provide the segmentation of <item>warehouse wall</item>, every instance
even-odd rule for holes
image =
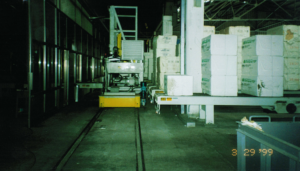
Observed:
[[[101,76],[100,70],[105,47],[104,37],[99,35],[106,35],[99,32],[104,30],[99,24],[90,22],[88,12],[75,0],[30,0],[26,1],[12,0],[13,1],[0,2],[0,9],[1,15],[5,18],[0,22],[6,26],[1,28],[1,37],[5,37],[1,47],[3,54],[0,62],[2,67],[0,71],[3,73],[0,77],[0,97],[1,102],[7,102],[13,105],[7,106],[6,111],[0,111],[12,117],[16,117],[27,118],[29,127],[33,123],[37,123],[48,115],[51,115],[56,110],[73,102],[75,98],[75,84],[78,82],[91,82]],[[91,91],[87,89],[84,91],[80,90],[81,95]]]

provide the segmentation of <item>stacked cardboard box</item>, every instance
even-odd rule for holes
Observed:
[[[177,40],[177,36],[155,36],[153,40],[153,77],[154,77],[152,81],[153,82],[157,85],[158,85],[157,68],[157,58],[160,57],[175,57],[176,47]]]
[[[283,25],[267,30],[267,34],[270,35],[283,35],[283,39],[280,41],[283,41],[283,45],[284,67],[284,82],[283,84],[284,90],[299,90],[300,88],[300,84],[299,80],[300,76],[300,64],[299,66],[300,58],[300,26],[292,25]]]
[[[247,94],[258,96],[283,96],[283,61],[284,63],[283,54],[283,47],[282,36],[268,35],[258,35],[243,39],[243,47],[242,54],[243,58],[242,73],[242,85],[241,92]]]
[[[153,50],[148,51],[150,52],[145,52],[144,55],[144,61],[143,59],[144,65],[144,69],[143,72],[144,70],[143,76],[148,78],[149,62],[148,64],[149,60],[149,59],[153,59]],[[153,67],[153,63],[151,66]]]
[[[173,31],[172,20],[172,16],[169,16],[165,15],[164,17],[163,15],[163,19],[162,22],[163,20],[162,26],[163,24],[162,31],[162,35],[165,36],[169,36],[173,35]]]
[[[238,80],[237,85],[238,83],[238,89],[241,90],[241,84],[242,66],[242,41],[245,37],[246,38],[250,37],[250,27],[248,26],[231,26],[224,29],[220,30],[220,34],[224,34],[237,35],[238,40],[237,47],[237,74]]]
[[[158,85],[160,89],[164,89],[164,75],[179,75],[180,73],[180,58],[178,57],[158,57],[157,60],[157,67],[158,71],[157,75],[158,81]]]
[[[215,96],[237,96],[237,35],[211,35],[202,39],[202,62],[201,66],[202,72],[202,91],[207,94]]]

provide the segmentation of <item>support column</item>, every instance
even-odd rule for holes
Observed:
[[[181,75],[184,75],[186,72],[185,68],[186,61],[185,63],[186,57],[186,53],[185,55],[186,49],[185,51],[186,43],[186,10],[186,0],[181,0],[181,30],[180,47],[181,45],[180,50],[181,66]],[[185,106],[183,105],[181,105],[181,114],[184,114],[185,112]]]
[[[205,115],[205,111],[202,109],[206,106],[205,105],[201,105],[199,106],[200,110],[199,108],[200,112],[200,116],[198,117],[201,119],[205,119],[206,118]]]
[[[204,24],[204,1],[202,0],[187,0],[186,13],[186,26],[187,24],[186,31],[186,73],[187,75],[191,75],[194,77],[193,86],[194,93],[202,93],[201,82],[202,77],[201,72],[201,48],[203,32]]]
[[[186,0],[186,56],[186,74],[188,75],[192,75],[193,77],[193,89],[194,93],[202,93],[201,82],[202,77],[201,72],[201,46],[203,33],[204,23],[204,1],[202,0]],[[200,113],[199,108],[201,108],[197,105],[191,105],[190,108],[190,112],[188,113],[189,117],[198,117]]]
[[[112,51],[115,44],[115,39],[114,41],[115,35],[115,31],[114,33],[115,27],[115,10],[114,6],[110,6],[110,11],[109,9],[110,13],[110,36],[109,49],[111,54],[113,53]]]
[[[205,108],[205,120],[206,118],[205,123],[208,124],[214,124],[214,105],[206,105]]]
[[[32,62],[32,34],[31,29],[32,31],[31,14],[31,0],[28,0],[28,66],[29,64],[28,71],[28,128],[32,127],[31,126],[31,88],[33,83],[32,80],[32,72],[31,68]]]

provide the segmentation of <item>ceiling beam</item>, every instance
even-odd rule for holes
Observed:
[[[210,19],[213,19],[219,12],[221,10],[225,7],[227,6],[227,2],[224,2],[222,6],[220,8]]]
[[[263,20],[259,23],[258,22],[257,27],[261,24],[272,15],[281,7],[279,7],[276,9]],[[284,3],[280,5],[280,6],[284,5],[287,1],[284,2]]]
[[[253,7],[238,17],[240,17],[240,18],[245,15],[251,11],[265,2],[267,1],[265,0],[259,3],[260,4],[255,4],[254,7]]]
[[[294,17],[292,15],[283,8],[281,7],[283,6],[281,6],[277,3],[274,1],[272,2],[274,3],[286,13],[291,17]]]
[[[261,21],[265,20],[265,18],[255,19],[245,19],[236,18],[232,19],[204,19],[204,21]],[[300,19],[281,19],[283,18],[279,19],[275,19],[271,18],[273,19],[267,19],[270,21],[300,21]]]

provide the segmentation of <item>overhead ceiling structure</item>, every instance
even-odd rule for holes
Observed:
[[[229,26],[242,25],[250,26],[252,31],[264,31],[275,26],[285,24],[291,24],[300,25],[300,0],[204,0],[205,7],[204,24],[207,25],[215,26],[216,30],[217,31]],[[90,15],[95,17],[90,19],[99,19],[106,28],[109,24],[108,9],[110,5],[127,6],[138,6],[138,20],[139,38],[151,37],[156,27],[158,26],[162,19],[166,2],[173,2],[175,8],[177,9],[180,5],[181,0],[154,0],[148,1],[134,0],[128,1],[112,0],[108,1],[100,0],[79,0],[83,6],[90,10]],[[179,23],[173,23],[173,26],[179,25]]]
[[[300,0],[205,0],[205,25],[212,25],[216,26],[216,31],[224,27],[231,25],[240,25],[242,23],[251,27],[251,30],[255,30],[257,31],[261,30],[265,30],[275,25],[288,24],[300,24]]]

